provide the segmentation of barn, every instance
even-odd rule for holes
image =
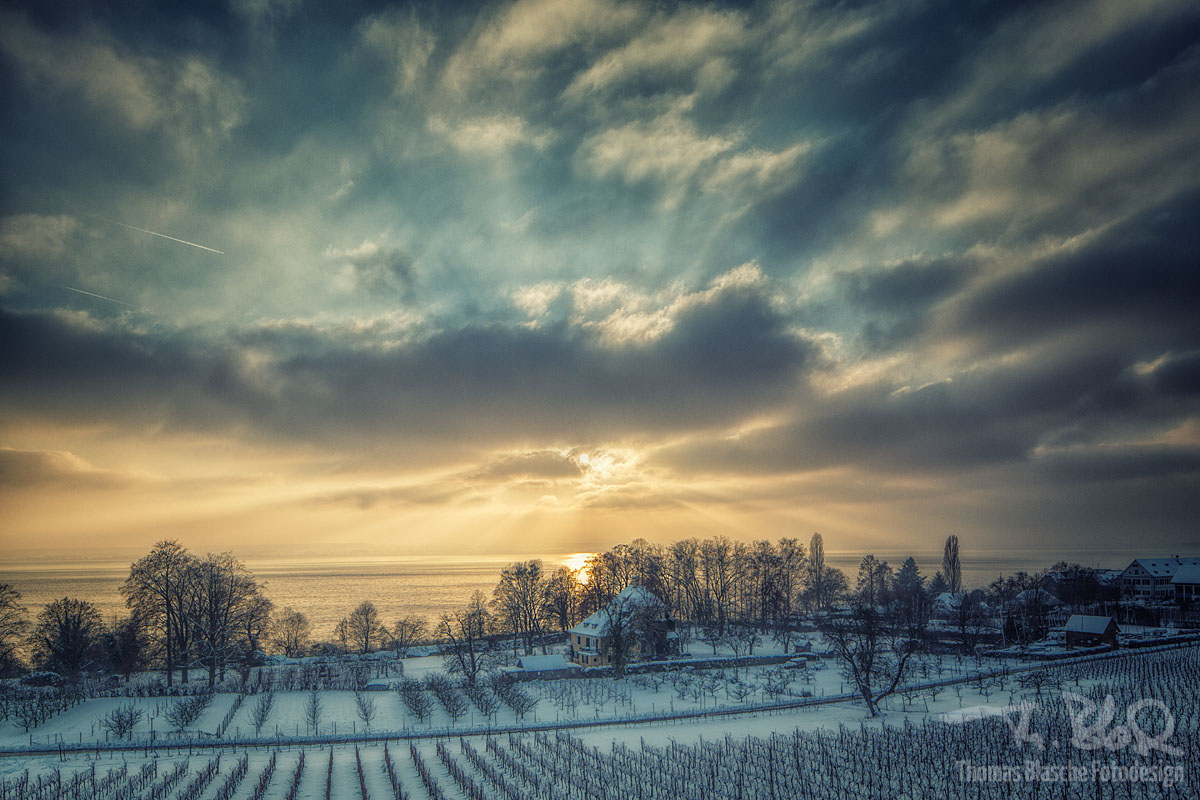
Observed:
[[[1118,644],[1117,636],[1119,628],[1113,617],[1107,616],[1073,615],[1068,620],[1065,627],[1067,647],[1083,646],[1088,647],[1103,644],[1107,644],[1115,648]]]

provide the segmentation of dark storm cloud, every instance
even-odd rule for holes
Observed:
[[[942,258],[929,261],[908,260],[885,269],[842,274],[838,277],[844,285],[848,302],[868,310],[904,314],[926,312],[931,305],[962,286],[978,269],[970,260]]]
[[[965,257],[945,258],[911,259],[887,267],[840,273],[837,277],[841,292],[832,311],[848,310],[853,317],[866,317],[859,334],[862,343],[868,351],[884,351],[908,345],[926,330],[933,307],[962,289],[980,270],[975,259]]]
[[[1165,395],[1188,398],[1200,395],[1200,350],[1169,357],[1153,372],[1156,388]]]
[[[1194,222],[1200,218],[1200,195],[1193,194],[1156,208],[1065,253],[1045,258],[979,292],[960,306],[958,331],[986,339],[995,348],[1012,348],[1077,328],[1090,329],[1098,347],[1156,357],[1163,350],[1184,343],[1200,343],[1200,316],[1194,312],[1200,305],[1200,230]]]
[[[678,469],[694,468],[707,471],[792,472],[850,466],[878,473],[953,474],[960,470],[1005,465],[1028,465],[1040,459],[1039,448],[1103,444],[1130,433],[1181,424],[1195,409],[1158,389],[1154,376],[1138,375],[1135,365],[1086,345],[1045,352],[1038,359],[975,371],[919,387],[872,386],[837,393],[802,407],[795,422],[734,438],[705,440],[665,450],[658,457]],[[1125,473],[1145,466],[1153,477],[1154,458],[1130,458],[1119,460]],[[1110,454],[1115,465],[1121,449],[1098,450],[1100,461]],[[1163,457],[1180,458],[1179,451],[1162,450]],[[1101,478],[1110,471],[1098,466],[1093,476]]]
[[[1175,446],[1132,445],[1123,447],[1069,449],[1065,451],[1047,454],[1036,461],[1035,469],[1053,479],[1083,482],[1103,482],[1129,480],[1154,481],[1179,477],[1195,478],[1200,472],[1200,447]]]
[[[350,329],[322,332],[312,327],[243,337],[243,344],[213,342],[96,323],[89,317],[5,313],[0,321],[4,341],[4,405],[10,413],[65,421],[112,420],[133,428],[163,424],[183,430],[250,427],[250,434],[283,440],[346,441],[440,437],[481,442],[533,436],[569,439],[728,422],[753,408],[765,408],[794,394],[816,362],[811,345],[787,331],[787,320],[771,310],[761,287],[730,286],[678,313],[673,329],[654,342],[616,346],[562,323],[539,328],[483,324],[435,333],[399,346],[377,346]]]
[[[446,332],[394,350],[347,349],[317,357],[297,355],[280,362],[278,370],[297,391],[296,401],[320,428],[362,430],[380,425],[383,435],[480,437],[493,440],[534,435],[553,441],[705,425],[738,417],[749,409],[770,407],[802,388],[805,373],[817,364],[812,346],[787,331],[787,320],[771,310],[758,290],[734,288],[679,314],[672,330],[654,342],[619,346],[608,345],[563,322],[536,328],[503,325],[473,326]]]
[[[237,425],[237,412],[253,392],[238,371],[232,352],[208,352],[196,343],[128,328],[119,323],[107,325],[80,314],[17,314],[0,310],[0,336],[3,340],[3,406],[11,413],[34,419],[56,420],[64,423],[110,421],[126,425],[176,424],[192,430]]]

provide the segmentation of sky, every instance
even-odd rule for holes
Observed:
[[[824,536],[830,549],[936,549],[951,532],[969,549],[1200,552],[1200,9],[1194,0],[783,2],[736,4],[579,0],[414,5],[276,0],[219,3],[7,2],[0,12],[0,547],[11,556],[142,551],[162,537],[245,556],[587,552],[636,538]]]

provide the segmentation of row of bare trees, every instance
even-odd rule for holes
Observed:
[[[623,590],[637,583],[662,600],[671,615],[713,630],[716,637],[726,637],[731,627],[782,628],[799,609],[824,609],[839,599],[848,586],[843,572],[827,565],[820,533],[814,535],[807,550],[796,538],[742,543],[720,536],[704,540],[686,539],[664,546],[639,539],[591,556],[579,572],[563,567],[549,573],[539,559],[511,564],[503,570],[489,605],[500,630],[514,637],[528,655],[537,641],[548,631],[567,629],[594,612],[606,609]]]
[[[272,606],[258,583],[242,562],[229,553],[208,554],[202,557],[194,556],[175,540],[165,540],[157,543],[150,553],[133,563],[121,590],[134,620],[143,632],[153,651],[162,655],[168,687],[172,684],[175,671],[179,670],[183,683],[188,681],[190,668],[204,668],[210,686],[223,677],[228,664],[244,661],[247,657],[260,650],[270,622]]]
[[[105,623],[95,605],[82,599],[63,597],[48,603],[31,623],[19,593],[9,584],[0,584],[0,678],[18,674],[23,670],[21,651],[27,650],[34,667],[74,679],[86,670],[101,667],[127,677],[144,665],[144,643],[141,632],[131,619],[118,619]]]

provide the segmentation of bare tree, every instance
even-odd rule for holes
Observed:
[[[677,616],[699,622],[706,620],[699,574],[699,541],[694,538],[676,541],[667,549],[666,562],[666,571],[670,588],[667,598]]]
[[[170,705],[165,714],[168,721],[176,729],[181,731],[196,722],[204,711],[211,703],[214,695],[210,692],[203,692],[199,694],[180,698]]]
[[[447,642],[449,651],[447,668],[452,672],[460,673],[467,683],[474,684],[487,661],[488,651],[486,637],[491,632],[493,620],[482,592],[476,590],[466,607],[449,614],[442,614],[438,626],[438,633]]]
[[[424,721],[433,711],[433,699],[428,696],[422,683],[414,679],[404,679],[398,687],[397,691],[403,703],[413,715],[417,717],[419,721]]]
[[[602,627],[599,633],[605,643],[610,664],[617,676],[622,676],[634,653],[652,649],[656,628],[666,612],[662,602],[646,589],[637,587],[617,596],[605,607]]]
[[[544,631],[547,619],[547,580],[540,559],[511,564],[503,569],[500,579],[493,593],[493,605],[508,631],[520,639],[526,655],[532,655],[535,641]]]
[[[251,721],[255,728],[256,736],[269,718],[273,709],[276,694],[272,691],[268,691],[257,696],[255,703],[251,710]]]
[[[887,618],[874,607],[860,604],[847,615],[822,617],[818,622],[818,628],[829,642],[872,717],[878,716],[878,703],[896,690],[904,677],[911,657],[919,650],[919,642],[909,637],[901,624]]]
[[[185,607],[185,617],[194,632],[197,651],[208,674],[208,686],[213,688],[219,672],[222,676],[227,664],[237,652],[238,636],[243,627],[247,615],[259,613],[258,586],[242,562],[229,553],[207,555],[192,565],[190,587],[190,601]]]
[[[318,731],[318,728],[322,713],[322,701],[319,689],[314,688],[309,693],[305,706],[305,720],[315,735]]]
[[[77,679],[81,671],[91,666],[97,659],[103,628],[99,611],[92,603],[83,600],[64,597],[49,604],[40,612],[32,637],[35,664],[43,668],[66,674],[73,679]]]
[[[130,573],[120,590],[133,614],[149,633],[152,641],[160,647],[164,654],[167,685],[171,685],[179,654],[180,639],[187,640],[181,631],[186,628],[183,612],[189,567],[194,558],[177,541],[165,540],[157,543],[150,553],[131,565]]]
[[[376,714],[376,705],[373,699],[368,696],[365,692],[355,690],[354,695],[356,706],[357,716],[363,721],[365,726],[369,729],[372,721]]]
[[[122,704],[112,709],[101,718],[101,726],[117,739],[125,738],[131,734],[133,729],[143,717],[143,711],[137,707],[133,702]]]
[[[273,618],[272,614],[274,606],[272,602],[263,592],[264,588],[262,584],[257,584],[256,590],[244,607],[240,616],[240,633],[242,640],[242,647],[247,655],[251,657],[263,651],[263,640],[269,638]]]
[[[128,682],[133,673],[143,668],[146,662],[146,645],[141,628],[133,617],[123,619],[113,620],[102,635],[102,644],[107,666],[114,672],[121,675]]]
[[[746,547],[741,543],[734,543],[722,535],[700,542],[700,559],[703,570],[703,581],[707,606],[711,611],[710,621],[715,622],[719,634],[724,634],[725,628],[733,614],[736,591],[746,572]]]
[[[361,653],[373,652],[374,646],[386,634],[386,630],[380,621],[379,612],[371,601],[364,601],[339,623],[339,636],[345,639],[344,645],[348,648],[356,649]]]
[[[292,658],[301,657],[306,653],[311,633],[311,625],[306,615],[289,607],[286,607],[275,615],[272,622],[272,643],[276,649],[281,650],[285,656]]]
[[[860,565],[856,589],[859,601],[865,604],[873,606],[885,605],[889,599],[889,593],[893,577],[892,570],[886,561],[881,561],[872,554],[867,554],[862,560]]]
[[[578,595],[579,585],[576,573],[564,565],[558,569],[549,577],[546,590],[547,614],[557,629],[567,631],[578,619]]]
[[[0,584],[0,678],[19,668],[18,649],[29,628],[29,624],[25,607],[20,604],[21,593],[8,584]]]
[[[987,614],[976,592],[964,594],[955,612],[954,619],[964,651],[971,652],[980,641],[987,627]]]
[[[426,633],[427,622],[423,617],[407,616],[397,620],[394,624],[391,633],[391,646],[400,658],[405,658],[411,649]]]

